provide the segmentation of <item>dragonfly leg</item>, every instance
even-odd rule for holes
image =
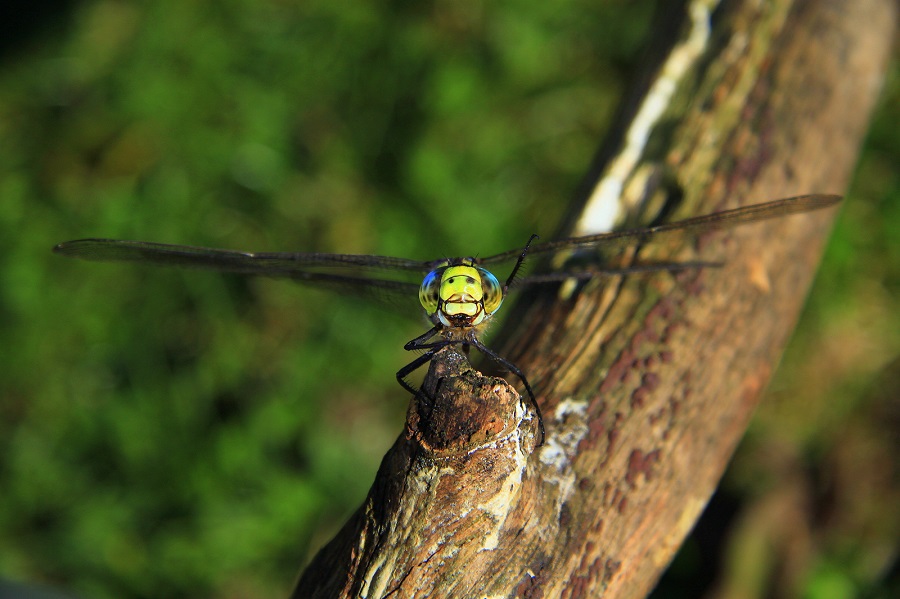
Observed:
[[[398,382],[407,390],[414,395],[418,395],[418,391],[404,379],[410,374],[417,369],[430,361],[437,352],[442,348],[456,344],[464,344],[464,341],[458,340],[441,338],[436,341],[430,341],[434,336],[440,332],[439,326],[436,326],[425,333],[411,340],[404,345],[405,350],[410,351],[425,350],[425,352],[400,370],[396,374]]]
[[[433,327],[425,333],[411,340],[404,345],[404,349],[408,351],[423,349],[427,349],[434,347],[435,343],[425,343],[439,332],[438,326]]]
[[[396,373],[396,377],[400,385],[414,396],[419,395],[419,390],[415,389],[406,379],[407,376],[422,366],[430,361],[438,350],[447,345],[447,343],[434,347],[428,347],[426,352],[419,356],[414,360],[402,368]]]
[[[508,289],[513,282],[524,261],[532,242],[540,237],[533,233],[532,235],[524,247],[515,264],[512,271],[506,281],[503,288],[503,295],[505,296]]]
[[[545,429],[542,414],[533,391],[524,374],[517,366],[501,356],[486,346],[473,336],[466,341],[491,359],[515,374],[523,383],[527,391],[530,400],[537,416],[539,428],[539,439],[538,446],[543,445],[545,438]]]

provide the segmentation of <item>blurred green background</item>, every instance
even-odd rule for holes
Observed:
[[[251,250],[373,253],[426,259],[463,253],[484,255],[519,245],[533,232],[552,233],[602,137],[646,46],[655,3],[644,1],[345,3],[230,0],[224,2],[89,0],[28,8],[7,20],[0,48],[0,560],[0,578],[56,587],[86,598],[286,597],[301,566],[363,500],[384,452],[400,432],[408,399],[393,375],[409,358],[401,345],[424,330],[416,315],[388,315],[378,306],[277,281],[70,261],[49,253],[55,242],[82,237],[127,238]],[[657,593],[699,585],[691,596],[724,592],[734,580],[791,587],[807,598],[885,596],[897,587],[898,477],[896,461],[900,423],[900,189],[897,179],[899,84],[895,66],[801,328],[716,501]],[[783,528],[766,507],[787,488],[806,506],[803,557],[784,582],[762,522]],[[717,565],[715,581],[696,578],[711,558]]]

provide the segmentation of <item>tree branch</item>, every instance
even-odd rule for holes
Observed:
[[[626,259],[725,261],[725,268],[626,278],[602,285],[589,284],[574,295],[540,292],[515,308],[500,353],[527,372],[544,414],[548,441],[535,450],[535,417],[507,383],[477,373],[453,350],[438,353],[425,383],[431,400],[412,402],[406,430],[384,460],[367,501],[336,538],[319,553],[299,581],[293,597],[643,597],[651,589],[710,497],[777,363],[803,304],[833,215],[832,211],[785,218],[640,250]],[[839,192],[846,187],[889,54],[895,17],[891,0],[772,2],[727,1],[717,8],[710,36],[697,29],[714,2],[688,2],[693,16],[663,67],[675,94],[654,96],[667,86],[650,84],[648,95],[667,107],[646,131],[650,142],[635,149],[629,135],[651,111],[645,97],[597,167],[583,200],[589,213],[614,187],[627,220],[661,206],[677,218],[808,192]],[[594,221],[580,219],[575,234],[586,233]]]

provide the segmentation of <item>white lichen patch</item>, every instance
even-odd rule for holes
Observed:
[[[558,473],[567,470],[577,451],[577,445],[588,435],[587,416],[588,402],[583,400],[575,400],[570,397],[560,402],[553,414],[554,434],[548,437],[540,453],[540,462],[548,466],[553,466]]]
[[[575,491],[576,478],[571,466],[579,444],[589,433],[587,422],[588,401],[567,398],[560,402],[553,414],[554,434],[549,436],[540,453],[540,460],[542,464],[549,467],[544,472],[544,483],[558,486],[555,507],[558,516],[563,505]]]

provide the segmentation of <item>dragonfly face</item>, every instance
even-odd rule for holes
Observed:
[[[482,323],[500,307],[504,296],[503,289],[495,276],[485,269],[476,266],[473,258],[464,258],[452,261],[429,272],[424,279],[419,292],[419,299],[433,325],[451,328],[463,328],[476,326]]]

